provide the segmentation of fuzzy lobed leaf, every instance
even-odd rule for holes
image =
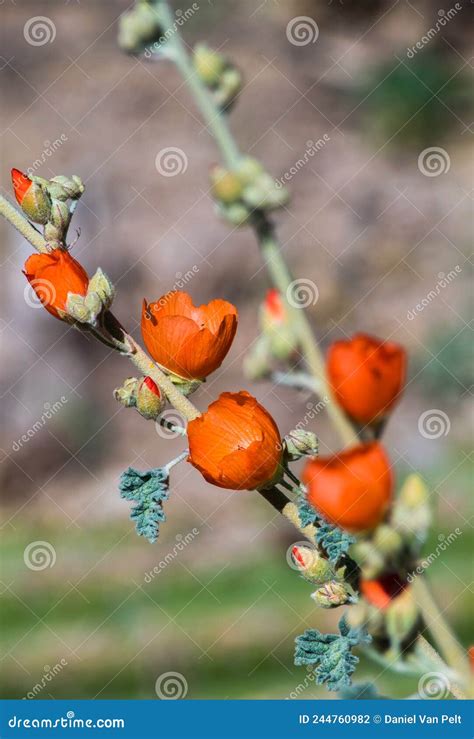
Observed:
[[[299,514],[303,527],[312,524],[316,526],[316,538],[317,542],[326,552],[331,563],[336,564],[339,560],[356,540],[353,536],[339,528],[327,522],[308,502],[304,497],[298,503],[298,508]]]
[[[169,498],[169,478],[168,471],[164,468],[156,468],[142,472],[130,466],[121,476],[119,486],[120,493],[122,498],[135,502],[130,515],[135,524],[138,535],[146,537],[152,544],[158,539],[160,523],[164,522],[166,518],[163,508],[163,502]]]
[[[302,635],[296,638],[295,665],[309,665],[314,667],[317,684],[326,684],[327,688],[332,691],[340,690],[351,685],[351,677],[359,660],[357,656],[352,654],[352,648],[356,646],[369,643],[371,639],[365,629],[350,628],[343,616],[339,623],[339,634],[324,634],[315,629],[306,630]]]

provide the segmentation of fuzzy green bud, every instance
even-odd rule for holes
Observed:
[[[70,199],[78,199],[83,193],[85,189],[81,179],[75,175],[69,177],[62,175],[53,177],[48,183],[47,188],[52,199],[63,201]]]
[[[219,166],[212,167],[210,175],[211,183],[211,190],[214,197],[219,201],[226,204],[234,203],[239,200],[242,194],[242,185],[236,174]]]
[[[386,524],[382,524],[376,528],[373,538],[373,544],[377,551],[386,559],[391,559],[397,555],[401,550],[403,546],[403,538],[397,530]]]
[[[301,429],[294,429],[287,434],[284,438],[285,456],[289,461],[295,461],[304,456],[316,456],[318,452],[318,440],[315,434],[312,432]]]
[[[160,390],[156,384],[149,376],[142,378],[138,383],[136,389],[136,407],[139,413],[145,418],[149,420],[156,420],[161,412],[165,404],[164,399]]]
[[[108,308],[111,306],[115,295],[115,288],[109,277],[99,267],[89,282],[87,294],[96,294],[98,297],[103,307]]]
[[[325,608],[332,608],[340,606],[351,600],[351,595],[348,588],[345,583],[336,581],[331,581],[326,583],[316,590],[311,596],[318,606]]]
[[[34,177],[32,183],[21,202],[21,207],[23,211],[33,222],[43,225],[49,221],[51,216],[51,199],[48,192],[43,185],[38,183]]]
[[[209,47],[205,44],[197,44],[194,50],[193,57],[193,61],[194,67],[199,77],[206,85],[213,86],[217,85],[224,70],[226,65],[225,58],[220,54]]]
[[[321,586],[334,579],[334,571],[330,563],[320,555],[316,548],[312,548],[309,546],[295,545],[291,551],[291,557],[294,564],[302,576],[311,583]]]
[[[122,386],[114,390],[114,396],[116,400],[126,407],[136,407],[136,392],[139,380],[134,377],[129,377],[124,382]]]
[[[388,608],[385,613],[385,620],[387,632],[393,642],[397,644],[407,637],[415,627],[419,617],[419,611],[410,589],[406,588],[399,596],[395,598]]]

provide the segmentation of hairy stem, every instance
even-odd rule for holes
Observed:
[[[41,253],[47,253],[46,243],[43,237],[26,219],[23,215],[2,196],[0,196],[0,214],[13,225],[15,229]]]
[[[294,280],[282,256],[273,225],[266,215],[256,211],[251,220],[265,264],[272,280],[286,302],[289,316],[299,340],[300,346],[310,371],[321,390],[321,394],[326,400],[327,411],[345,445],[357,444],[357,435],[349,422],[333,398],[326,376],[323,356],[317,344],[304,308],[296,307],[287,301]],[[217,107],[207,89],[197,75],[178,30],[174,29],[167,41],[170,51],[169,56],[176,65],[187,84],[216,143],[227,166],[231,169],[235,169],[242,156],[227,124],[226,118]],[[172,29],[174,21],[167,0],[154,0],[167,29]]]

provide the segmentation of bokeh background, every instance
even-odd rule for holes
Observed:
[[[329,139],[289,183],[293,200],[276,218],[285,256],[296,274],[316,282],[320,298],[309,310],[322,346],[360,329],[402,342],[410,353],[410,377],[404,397],[386,430],[385,441],[401,482],[409,471],[419,470],[430,486],[436,523],[426,553],[458,526],[462,532],[426,573],[465,647],[473,640],[469,603],[472,574],[469,474],[472,351],[469,325],[470,281],[469,266],[472,109],[468,108],[472,75],[468,31],[474,7],[468,2],[412,56],[408,52],[449,8],[433,2],[266,0],[208,0],[182,28],[188,45],[205,40],[234,60],[245,75],[245,87],[231,115],[231,127],[242,149],[261,159],[276,178],[284,175],[304,153],[309,140]],[[163,439],[151,424],[115,403],[111,392],[131,371],[126,362],[33,306],[21,270],[30,248],[12,229],[1,222],[2,288],[2,560],[2,695],[22,698],[41,682],[36,698],[156,698],[155,681],[170,670],[186,677],[189,698],[329,697],[292,663],[294,637],[307,627],[333,629],[339,614],[318,611],[309,597],[310,588],[288,567],[286,553],[296,533],[253,493],[231,493],[205,485],[197,472],[184,464],[178,468],[160,540],[153,546],[138,538],[116,486],[121,471],[129,464],[144,468],[161,465],[181,450],[182,442]],[[117,21],[126,1],[7,1],[1,4],[2,193],[10,198],[9,170],[44,162],[35,174],[77,173],[87,186],[74,218],[81,235],[73,251],[91,274],[100,265],[117,285],[116,313],[137,335],[142,298],[157,299],[191,269],[196,273],[187,286],[196,302],[222,296],[239,306],[240,326],[231,354],[195,399],[202,409],[223,390],[249,389],[272,411],[284,434],[306,415],[311,396],[266,382],[252,384],[242,376],[242,358],[256,335],[256,310],[269,283],[250,230],[233,230],[215,216],[208,185],[208,167],[218,160],[217,151],[173,65],[126,56],[116,47]],[[404,696],[416,691],[416,680],[401,679],[364,660],[358,676],[371,676],[385,695]],[[174,177],[160,176],[154,161],[164,147],[179,147],[187,157],[187,170]],[[298,47],[288,40],[287,24],[298,15],[316,20],[320,35],[313,42]],[[435,409],[449,419],[435,439],[419,433],[419,416]],[[25,563],[25,550],[37,541],[47,543],[51,565],[35,571]],[[48,42],[34,45],[24,29],[37,16],[46,16],[54,29]],[[338,441],[322,411],[312,423],[324,453],[337,447]],[[419,312],[415,307],[454,269],[455,277]],[[436,171],[425,169],[421,153],[436,148]],[[181,552],[175,546],[194,530],[198,532]],[[168,557],[166,566],[150,580],[146,574]],[[36,423],[52,407],[49,421]],[[27,443],[17,441],[34,428]]]

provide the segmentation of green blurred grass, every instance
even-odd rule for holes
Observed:
[[[155,549],[134,535],[131,524],[125,522],[66,531],[58,526],[25,524],[5,532],[3,540],[2,578],[7,587],[4,592],[1,621],[2,654],[6,653],[1,674],[2,697],[23,697],[40,680],[46,669],[65,659],[69,664],[38,694],[38,698],[155,698],[155,680],[166,671],[182,672],[189,685],[189,698],[286,698],[302,684],[301,698],[335,697],[306,679],[307,672],[293,666],[293,638],[309,626],[332,629],[341,613],[318,612],[309,596],[311,589],[285,562],[285,544],[280,543],[260,557],[222,561],[217,558],[204,566],[193,560],[192,545],[147,585],[143,576],[170,548],[166,538]],[[474,641],[469,607],[472,539],[464,532],[430,568],[429,576],[439,599],[465,645]],[[356,674],[358,680],[376,677],[380,692],[393,697],[402,697],[416,691],[416,680],[392,675],[364,659]],[[58,559],[53,567],[36,573],[28,569],[22,559],[26,544],[39,539],[53,543]],[[426,553],[434,550],[438,542],[439,530],[426,545]]]

